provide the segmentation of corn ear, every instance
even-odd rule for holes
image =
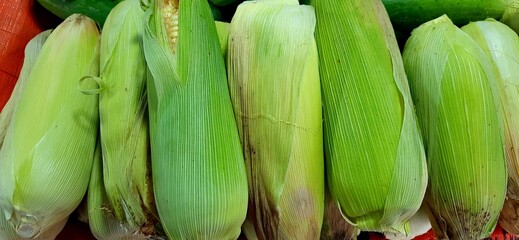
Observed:
[[[228,66],[229,72],[229,86],[244,152],[249,181],[249,212],[248,217],[254,226],[258,239],[318,239],[323,219],[324,205],[324,159],[322,143],[322,114],[317,49],[314,37],[315,15],[312,7],[299,5],[296,1],[288,3],[261,1],[251,1],[240,4],[232,20],[229,32]]]
[[[10,124],[13,113],[25,85],[28,76],[45,41],[46,41],[52,30],[48,30],[39,34],[30,41],[27,45],[24,52],[25,54],[24,61],[20,75],[12,94],[9,100],[0,114],[0,150],[8,127]],[[3,215],[0,215],[0,239],[5,240],[23,240],[16,232],[11,225]],[[35,239],[39,239],[43,240],[54,239],[64,226],[67,220],[66,218],[62,223],[59,223],[48,229],[44,229]]]
[[[98,143],[95,154],[87,196],[88,222],[92,233],[95,238],[99,240],[140,240],[149,239],[141,231],[129,228],[128,224],[124,224],[114,216],[113,211],[106,192],[103,180],[103,166],[101,154],[101,145]]]
[[[144,12],[140,6],[139,0],[126,0],[121,2],[111,11],[106,20],[101,38],[100,49],[100,77],[98,81],[102,87],[99,93],[100,132],[103,160],[103,176],[106,193],[116,219],[133,231],[145,231],[144,235],[153,234],[155,215],[151,175],[151,162],[149,154],[149,143],[146,90],[145,86],[147,73],[142,44],[142,40],[144,25]]]
[[[428,159],[429,183],[426,201],[431,213],[431,223],[438,238],[469,239],[481,239],[490,235],[496,225],[499,212],[502,208],[506,190],[506,168],[501,114],[502,113],[497,84],[490,59],[470,36],[459,29],[445,15],[422,25],[413,32],[404,49],[403,57],[417,111],[424,135]]]
[[[408,219],[419,209],[426,189],[427,175],[424,149],[396,39],[387,14],[381,2],[376,0],[363,1],[359,0],[346,1],[312,0],[311,4],[315,9],[317,18],[316,37],[319,54],[319,61],[323,99],[325,152],[327,164],[327,175],[330,191],[334,200],[346,219],[360,230],[387,232],[408,232]]]
[[[485,21],[473,22],[461,28],[475,40],[492,60],[492,65],[497,75],[496,79],[500,92],[500,99],[504,110],[505,144],[507,164],[508,181],[507,186],[507,197],[501,215],[501,224],[506,230],[510,229],[510,232],[518,232],[516,227],[511,227],[519,224],[519,219],[509,216],[517,214],[519,197],[519,111],[519,38],[515,32],[504,24],[489,18]]]
[[[495,79],[499,88],[500,95],[500,100],[504,110],[504,123],[508,177],[508,181],[507,188],[509,197],[519,200],[519,87],[519,38],[515,32],[504,24],[492,19],[484,21],[473,22],[461,28],[464,31],[476,41],[492,61],[492,65],[497,75]]]
[[[153,181],[157,208],[162,224],[168,237],[174,239],[236,239],[240,233],[240,227],[245,218],[247,209],[247,180],[237,126],[234,119],[232,105],[228,90],[224,61],[219,43],[216,29],[207,0],[177,1],[158,0],[152,3],[146,18],[144,41],[144,50],[149,72],[148,87]]]
[[[78,82],[83,75],[97,75],[99,62],[95,49],[98,43],[99,34],[96,24],[90,19],[81,15],[72,15],[56,28],[50,35],[44,44],[27,78],[14,110],[0,153],[0,207],[3,211],[3,215],[13,226],[18,235],[27,238],[31,238],[65,220],[81,201],[87,189],[94,151],[98,125],[98,101],[82,94],[78,89]],[[89,83],[85,83],[83,87],[88,87]]]

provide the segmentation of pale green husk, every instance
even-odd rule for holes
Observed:
[[[229,33],[230,23],[225,22],[215,21],[216,29],[217,29],[217,33],[221,47],[222,53],[225,59],[227,57],[228,39]]]
[[[115,217],[107,195],[103,181],[103,170],[100,144],[98,144],[96,148],[95,157],[91,174],[87,197],[87,203],[88,221],[90,229],[94,237],[99,240],[140,240],[149,239],[138,229],[130,228],[129,225],[122,222]]]
[[[301,6],[295,1],[288,3],[269,1],[248,1],[239,5],[231,23],[229,37],[228,62],[229,85],[244,152],[249,182],[249,211],[248,218],[254,226],[258,239],[319,239],[324,209],[324,161],[322,137],[322,117],[317,48],[314,37],[315,21],[315,14],[312,6]]]
[[[39,34],[30,41],[27,45],[24,52],[25,56],[21,72],[12,94],[8,102],[0,114],[0,148],[1,148],[4,138],[11,120],[12,113],[16,106],[20,95],[23,91],[28,76],[44,43],[52,31],[50,29]],[[0,215],[0,239],[5,240],[24,240],[16,232],[12,226],[3,215]],[[67,218],[61,222],[42,230],[40,234],[36,237],[32,239],[36,240],[45,240],[54,239],[63,228],[67,220]]]
[[[101,87],[99,94],[100,133],[103,161],[103,173],[104,185],[108,199],[116,219],[128,227],[131,232],[149,231],[155,219],[153,193],[151,177],[151,160],[149,154],[149,142],[146,88],[146,78],[147,72],[142,44],[144,25],[144,12],[141,7],[139,0],[126,0],[121,2],[110,12],[104,26],[100,46],[100,77],[98,81]],[[152,234],[152,232],[147,232],[143,234]]]
[[[508,175],[508,196],[515,199],[519,200],[519,38],[515,32],[504,24],[489,18],[488,20],[475,22],[460,28],[475,40],[484,51],[492,60],[492,65],[496,74],[496,83],[499,87],[500,97],[504,112],[504,119],[506,151]]]
[[[413,32],[404,49],[403,57],[417,111],[424,135],[427,152],[429,176],[429,182],[426,201],[431,211],[431,222],[438,238],[467,239],[481,239],[490,235],[496,225],[498,216],[504,201],[507,180],[501,110],[499,91],[490,59],[473,39],[454,25],[446,15],[422,25]]]
[[[160,0],[153,3],[147,13],[144,40],[145,57],[148,65],[148,99],[149,103],[153,182],[157,208],[162,225],[170,239],[236,239],[240,233],[240,227],[245,218],[247,209],[247,179],[239,137],[228,89],[224,62],[214,21],[207,0],[192,0],[168,1]],[[178,16],[178,24],[172,21]]]
[[[22,93],[27,81],[27,79],[32,69],[40,51],[43,45],[52,31],[53,30],[48,30],[39,34],[29,41],[24,51],[24,60],[22,68],[19,77],[8,101],[0,113],[0,148],[1,150],[9,126],[11,122],[13,113]]]
[[[57,27],[50,35],[38,55],[14,106],[11,118],[0,153],[0,207],[5,218],[13,225],[16,232],[22,237],[35,237],[41,232],[61,224],[80,203],[87,189],[97,135],[98,121],[98,100],[84,95],[79,91],[79,81],[83,75],[97,75],[99,62],[95,49],[98,44],[99,32],[93,20],[81,15],[72,15]],[[83,87],[89,87],[87,82]]]
[[[324,132],[327,178],[331,194],[347,220],[361,230],[388,232],[408,232],[408,219],[419,209],[426,189],[427,179],[426,163],[423,145],[397,43],[387,14],[381,2],[376,0],[353,0],[347,1],[311,0],[311,5],[315,7],[317,18],[316,37],[319,54],[319,64],[323,97],[324,125]]]
[[[508,178],[507,189],[507,195],[509,204],[505,204],[502,212],[508,211],[512,214],[517,214],[516,204],[511,204],[519,201],[519,38],[515,32],[504,24],[489,18],[489,20],[474,22],[461,28],[475,40],[492,60],[492,64],[497,75],[496,80],[499,87],[500,97],[504,112],[505,142]],[[501,225],[506,229],[510,229],[510,232],[517,232],[516,228],[507,227],[519,224],[518,218],[505,218],[501,217],[501,222],[506,221],[510,222]],[[500,216],[508,216],[508,213],[504,213]]]

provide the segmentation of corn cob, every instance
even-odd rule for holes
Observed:
[[[507,191],[508,202],[512,203],[519,200],[519,101],[519,94],[518,90],[519,84],[519,39],[516,33],[504,24],[492,19],[484,21],[473,22],[461,28],[465,32],[472,37],[492,60],[492,64],[494,71],[497,75],[496,79],[500,94],[500,99],[504,110],[505,144],[508,176]],[[505,204],[503,211],[510,211],[514,213],[519,209],[509,208],[516,206],[513,204]],[[519,224],[519,220],[515,220],[515,224],[513,222],[502,225],[506,229],[511,226]],[[510,232],[516,232],[512,228]],[[513,220],[513,218],[508,218],[508,220]]]
[[[489,236],[495,227],[504,200],[506,189],[506,168],[501,117],[502,111],[496,82],[490,59],[473,39],[454,25],[446,15],[421,25],[413,32],[404,49],[403,58],[424,136],[428,159],[429,183],[426,201],[431,211],[431,222],[438,238],[467,239],[479,239]]]
[[[242,144],[244,148],[245,159],[249,181],[249,212],[248,217],[253,225],[258,239],[318,239],[323,219],[324,205],[324,159],[322,143],[322,118],[317,49],[313,34],[315,27],[315,16],[312,6],[300,6],[297,1],[274,2],[264,1],[248,1],[239,5],[231,23],[228,54],[229,84]]]
[[[103,160],[103,170],[104,185],[109,202],[115,218],[128,228],[131,233],[140,231],[145,235],[153,234],[154,214],[154,206],[151,176],[151,161],[149,157],[149,142],[146,93],[145,85],[147,72],[142,45],[142,39],[144,24],[144,12],[141,8],[139,0],[126,0],[121,2],[111,11],[106,20],[100,44],[100,76],[98,80],[103,88],[99,93],[100,134]]]
[[[12,113],[12,117],[0,153],[0,206],[6,219],[13,225],[16,232],[20,237],[31,238],[37,236],[41,232],[63,222],[82,200],[87,188],[93,156],[98,123],[97,100],[82,95],[78,89],[78,82],[83,75],[98,75],[98,57],[95,53],[99,35],[96,24],[90,19],[80,15],[72,15],[56,28],[50,35],[44,44],[28,76]],[[86,82],[83,87],[91,87]]]
[[[145,25],[144,44],[145,56],[148,66],[148,93],[152,162],[152,171],[157,210],[162,224],[168,237],[174,239],[236,239],[240,233],[240,227],[246,217],[247,201],[247,180],[238,131],[233,115],[232,104],[229,95],[223,58],[214,21],[207,0],[178,1],[160,0],[153,2],[148,11],[147,21]]]
[[[388,232],[406,232],[408,228],[408,219],[419,209],[426,189],[427,177],[425,157],[421,137],[413,107],[407,81],[396,40],[387,14],[380,0],[342,0],[338,1],[312,0],[311,5],[315,7],[317,19],[316,33],[323,98],[325,152],[327,164],[327,178],[332,197],[347,220],[361,230]]]

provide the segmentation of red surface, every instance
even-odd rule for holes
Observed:
[[[35,4],[33,0],[0,0],[0,91],[0,110],[5,105],[15,84],[23,62],[24,49],[29,40],[42,31],[54,27],[57,22],[57,18],[47,12],[40,6]]]

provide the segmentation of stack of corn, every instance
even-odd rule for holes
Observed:
[[[419,119],[423,130],[428,161],[429,183],[426,202],[431,212],[431,221],[436,234],[439,238],[468,239],[479,239],[489,236],[496,225],[499,213],[503,205],[506,189],[506,171],[499,90],[491,60],[471,37],[455,26],[445,15],[422,25],[413,32],[404,49],[403,57]]]
[[[405,47],[402,60],[393,29],[383,3],[391,10],[401,5],[395,0],[306,0],[311,6],[300,5],[298,0],[254,0],[240,3],[230,23],[214,22],[219,6],[230,4],[236,0],[123,0],[108,14],[101,37],[94,21],[82,15],[72,15],[52,32],[44,32],[29,43],[22,73],[11,98],[0,114],[0,240],[54,239],[87,192],[88,219],[91,230],[97,239],[132,240],[155,238],[163,234],[172,239],[237,239],[242,233],[249,239],[354,239],[359,230],[383,232],[396,238],[407,238],[419,229],[408,222],[423,204],[423,211],[413,217],[424,219],[427,212],[438,238],[480,239],[488,236],[495,227],[504,202],[508,182],[508,197],[500,219],[504,227],[514,233],[519,233],[516,220],[519,203],[519,130],[514,123],[518,116],[519,37],[509,28],[495,20],[479,21],[459,29],[445,16],[424,24],[415,30]],[[487,6],[488,13],[499,14],[504,11],[504,0],[486,0],[474,6]],[[503,21],[513,25],[514,19],[505,17]]]

